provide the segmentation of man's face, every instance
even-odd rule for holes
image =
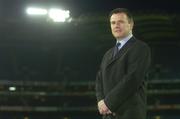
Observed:
[[[124,13],[116,13],[118,14],[113,14],[110,19],[111,29],[113,36],[117,39],[126,37],[132,30],[133,26],[133,22],[129,22],[128,19],[127,15]]]

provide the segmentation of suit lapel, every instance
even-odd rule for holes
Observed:
[[[107,67],[112,63],[121,57],[128,49],[128,47],[129,49],[134,42],[135,42],[135,38],[133,36],[130,40],[129,38],[129,42],[128,40],[127,42],[120,50],[114,58],[113,57],[113,51],[114,47],[112,48],[110,52],[110,56],[107,63],[106,67]]]

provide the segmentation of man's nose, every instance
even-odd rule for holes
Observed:
[[[115,27],[119,27],[120,23],[118,22],[116,22],[115,25]]]

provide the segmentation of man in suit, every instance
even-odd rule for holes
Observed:
[[[116,40],[116,45],[112,48],[107,51],[104,56],[101,63],[100,68],[97,74],[96,81],[96,93],[98,109],[100,113],[103,117],[103,119],[146,119],[146,80],[148,69],[150,65],[150,49],[148,45],[142,41],[138,40],[133,36],[132,31],[134,23],[133,18],[131,14],[127,9],[123,8],[119,8],[112,10],[109,16],[111,29],[112,33]]]

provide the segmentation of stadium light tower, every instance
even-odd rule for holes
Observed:
[[[29,8],[27,8],[26,13],[30,15],[46,15],[48,13],[46,9],[39,8],[35,8],[31,7]]]
[[[26,9],[26,13],[29,15],[37,15],[35,16],[40,15],[47,15],[48,18],[49,16],[50,20],[51,18],[53,22],[71,22],[72,18],[70,18],[70,11],[68,10],[64,10],[56,8],[52,8],[48,10],[46,9],[38,8],[30,7]]]
[[[54,9],[50,9],[48,14],[51,19],[55,22],[65,22],[69,17],[70,19],[70,12],[68,10]]]

